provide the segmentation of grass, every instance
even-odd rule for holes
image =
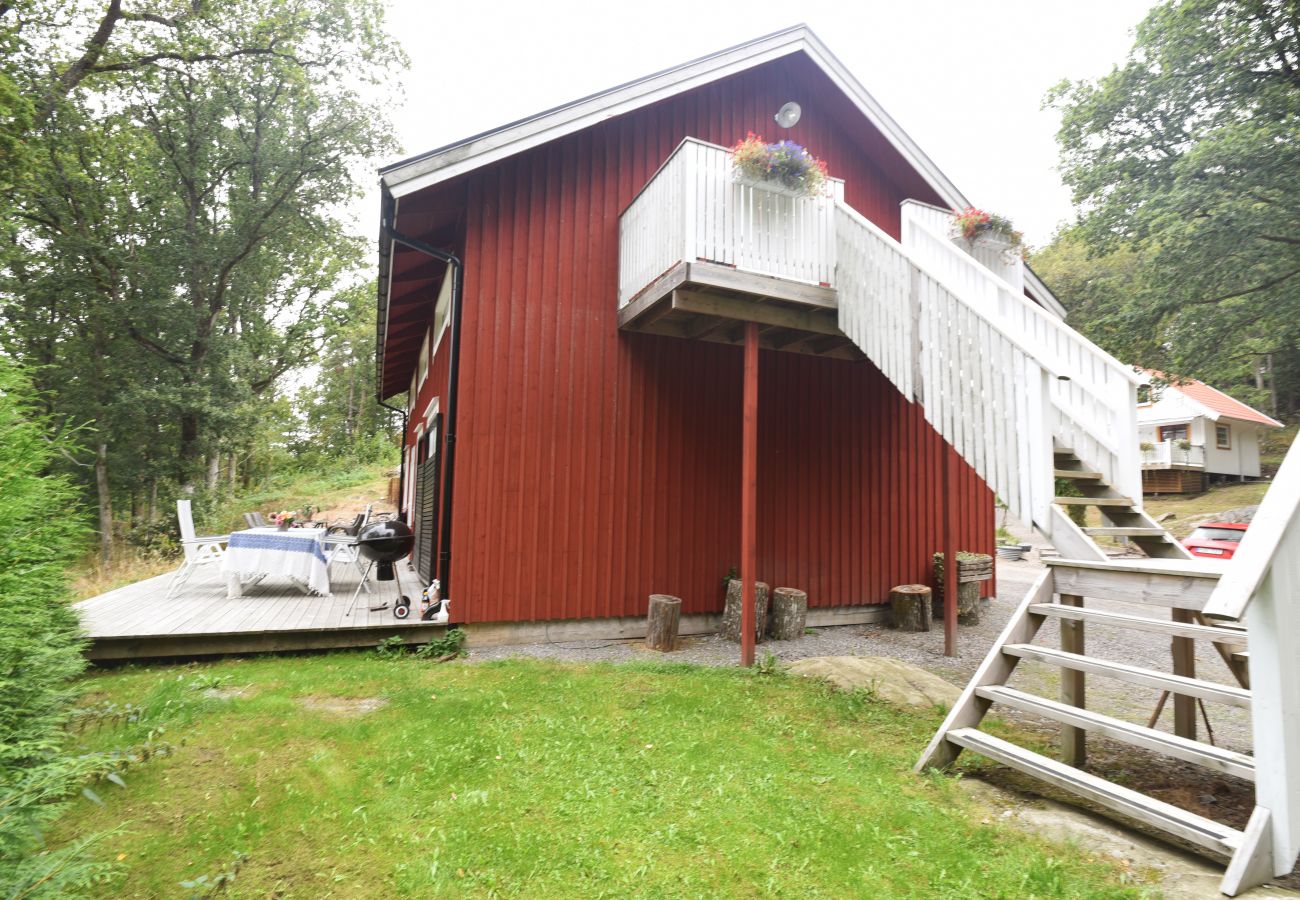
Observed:
[[[325,473],[282,473],[258,490],[229,497],[208,511],[196,505],[196,527],[200,534],[221,534],[246,527],[242,513],[256,509],[264,511],[300,508],[309,503],[320,508],[319,518],[327,521],[348,518],[367,503],[386,497],[390,463],[354,466]],[[178,566],[178,545],[166,554],[150,553],[122,542],[113,564],[105,566],[100,563],[98,549],[90,550],[72,574],[72,593],[77,600],[93,597],[132,583],[172,571]]]
[[[844,695],[803,679],[676,665],[567,665],[518,660],[437,666],[414,659],[350,653],[296,658],[235,660],[199,667],[134,668],[90,676],[87,704],[142,707],[136,719],[80,733],[84,751],[170,742],[173,751],[123,773],[127,787],[95,786],[103,806],[78,800],[52,837],[55,844],[107,829],[97,851],[121,869],[114,897],[184,896],[181,883],[238,871],[227,897],[527,896],[912,897],[1139,897],[1111,864],[995,825],[952,777],[913,777],[909,768],[939,722],[939,715],[898,713],[863,694]]]
[[[1271,483],[1262,481],[1218,485],[1205,492],[1181,495],[1170,495],[1148,498],[1144,501],[1144,508],[1154,519],[1166,513],[1173,513],[1174,517],[1163,522],[1164,527],[1178,538],[1184,537],[1193,530],[1197,518],[1260,503]]]

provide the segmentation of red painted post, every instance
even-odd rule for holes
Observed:
[[[753,666],[755,655],[756,548],[756,522],[758,386],[758,328],[756,323],[750,322],[745,325],[744,350],[741,515],[741,557],[740,574],[742,582],[741,649],[741,666]]]
[[[945,442],[943,446],[942,487],[943,507],[942,512],[943,524],[944,574],[943,599],[944,617],[944,656],[956,656],[957,598],[959,587],[958,563],[954,546],[954,519],[957,515],[958,499],[952,489],[952,470],[955,451]]]

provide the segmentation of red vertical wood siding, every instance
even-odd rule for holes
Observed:
[[[720,609],[722,575],[739,561],[741,353],[737,348],[617,331],[618,214],[686,135],[729,145],[752,131],[773,137],[772,113],[788,99],[803,105],[803,121],[787,134],[827,161],[832,175],[846,179],[846,201],[897,236],[902,199],[938,199],[804,57],[793,57],[689,92],[471,173],[465,179],[465,294],[453,546],[453,609],[462,621],[522,621],[644,614],[649,592],[680,595],[687,614]],[[941,508],[937,485],[942,440],[872,365],[764,351],[760,355],[759,576],[770,583],[806,588],[815,607],[883,602],[893,584],[928,580],[928,556],[938,548]],[[960,547],[991,552],[994,531],[992,494],[964,463],[957,497]]]

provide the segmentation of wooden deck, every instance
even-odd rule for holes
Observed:
[[[372,646],[389,636],[400,635],[409,643],[422,643],[440,634],[445,627],[417,621],[419,582],[414,572],[401,564],[402,588],[417,607],[411,619],[397,620],[391,611],[398,594],[396,581],[378,582],[371,573],[372,594],[362,593],[352,616],[345,616],[360,575],[356,568],[339,560],[331,569],[332,594],[327,597],[305,595],[286,579],[271,578],[257,584],[246,585],[241,599],[227,600],[226,583],[217,570],[197,572],[173,599],[165,597],[171,574],[145,580],[75,604],[92,644],[87,655],[95,661]],[[370,607],[385,603],[389,608],[371,612]]]

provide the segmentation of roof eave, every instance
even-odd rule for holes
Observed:
[[[395,198],[404,196],[488,164],[685,91],[801,51],[853,102],[865,117],[872,122],[947,205],[967,206],[969,201],[806,25],[799,25],[681,65],[394,164],[380,170],[382,182]],[[1065,311],[1052,297],[1058,315]]]

